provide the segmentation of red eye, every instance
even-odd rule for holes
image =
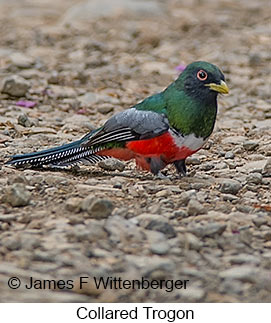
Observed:
[[[206,80],[208,76],[206,72],[204,70],[200,70],[199,72],[198,70],[197,77],[200,81],[205,81]]]

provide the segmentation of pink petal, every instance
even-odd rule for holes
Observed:
[[[176,66],[175,70],[179,72],[183,72],[185,70],[186,66],[187,65],[181,64],[177,66]]]
[[[28,108],[32,108],[38,103],[31,101],[23,100],[19,100],[21,101],[16,102],[16,106],[19,106]]]
[[[87,113],[87,110],[83,108],[79,109],[76,113],[78,114],[82,114],[83,115]]]

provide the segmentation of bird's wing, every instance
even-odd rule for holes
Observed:
[[[82,146],[92,146],[114,142],[121,142],[138,140],[149,139],[160,135],[168,131],[169,127],[169,123],[167,118],[164,114],[160,114],[153,111],[138,110],[135,108],[131,108],[115,115],[106,122],[102,128],[98,131],[90,135],[87,135],[83,141]]]

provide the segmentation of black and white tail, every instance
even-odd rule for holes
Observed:
[[[82,139],[74,142],[57,147],[41,151],[21,155],[17,155],[11,156],[11,159],[5,164],[12,165],[16,167],[40,167],[46,165],[52,167],[61,167],[72,166],[80,162],[86,161],[89,163],[96,163],[109,157],[105,156],[100,156],[95,154],[99,149],[94,149],[90,147],[82,146],[81,145],[84,140]]]

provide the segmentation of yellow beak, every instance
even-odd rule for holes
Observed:
[[[226,83],[222,80],[221,80],[220,84],[212,83],[206,84],[206,86],[210,87],[211,90],[218,92],[222,94],[227,94],[229,93],[229,89]]]

